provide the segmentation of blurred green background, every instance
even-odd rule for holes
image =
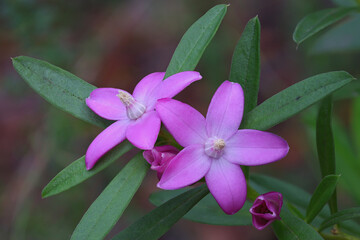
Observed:
[[[59,171],[84,154],[91,141],[101,130],[77,119],[52,107],[27,86],[12,67],[10,57],[24,55],[42,59],[67,70],[98,87],[112,87],[131,90],[142,77],[154,71],[164,71],[180,39],[189,26],[215,4],[230,3],[227,14],[216,36],[206,51],[197,68],[203,76],[203,80],[192,85],[179,95],[176,99],[189,103],[205,114],[211,97],[217,87],[228,78],[233,50],[247,21],[258,14],[261,24],[261,75],[259,103],[283,89],[309,76],[328,71],[345,70],[357,77],[359,73],[360,47],[359,16],[353,16],[313,37],[298,48],[292,40],[292,32],[302,17],[312,12],[340,4],[353,4],[352,0],[342,1],[250,0],[222,2],[213,0],[203,1],[180,0],[176,1],[156,0],[135,0],[131,1],[107,0],[98,1],[92,0],[65,1],[57,0],[1,0],[0,5],[0,214],[0,239],[20,240],[25,239],[68,239],[85,211],[124,164],[119,160],[113,168],[106,170],[82,184],[62,194],[41,200],[41,190]],[[262,172],[296,184],[312,193],[321,177],[318,170],[313,126],[316,106],[270,130],[285,138],[291,147],[287,158],[270,165],[252,168],[252,171]],[[335,133],[338,161],[348,160],[351,167],[338,169],[346,177],[338,191],[340,208],[358,206],[360,202],[360,193],[357,184],[360,180],[360,165],[357,151],[360,146],[360,131],[356,125],[360,117],[360,101],[350,96],[357,95],[357,87],[353,86],[343,91],[344,100],[335,103],[336,126]],[[209,240],[262,239],[276,239],[270,228],[259,232],[251,226],[245,227],[212,226],[181,220],[162,239],[181,240],[205,239]],[[156,190],[156,174],[151,171],[123,216],[108,237],[113,235],[154,207],[147,200],[150,193]]]

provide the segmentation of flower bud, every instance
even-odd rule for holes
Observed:
[[[277,192],[269,192],[264,194],[257,197],[253,204],[254,205],[250,208],[250,212],[252,215],[252,220],[254,227],[260,230],[264,229],[266,227],[271,223],[276,220],[281,220],[280,215],[281,209],[283,202],[283,198],[281,193]]]
[[[159,179],[161,178],[162,174],[165,170],[171,160],[176,156],[179,151],[178,149],[172,146],[168,145],[163,145],[165,146],[157,146],[155,147],[151,150],[147,150],[143,152],[143,155],[146,160],[150,165],[151,163],[151,169],[157,171],[157,175]]]

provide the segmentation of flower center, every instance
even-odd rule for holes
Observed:
[[[126,92],[119,90],[119,93],[116,95],[126,107],[127,113],[128,118],[133,120],[137,119],[143,115],[146,109],[146,107],[142,104],[138,102],[134,99],[132,95]]]
[[[225,141],[222,139],[214,137],[212,137],[207,140],[205,144],[205,153],[209,156],[213,158],[218,158],[222,156],[224,152],[224,149],[226,145]]]

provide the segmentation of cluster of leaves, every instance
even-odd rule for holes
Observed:
[[[321,231],[341,222],[359,216],[360,209],[354,209],[337,212],[335,189],[339,178],[335,173],[335,161],[331,128],[331,101],[330,94],[355,80],[350,74],[342,71],[324,73],[313,76],[294,84],[258,105],[257,100],[260,72],[260,23],[257,16],[249,21],[234,51],[229,80],[242,84],[245,95],[245,107],[244,118],[241,128],[265,130],[293,116],[317,102],[321,101],[317,126],[317,137],[319,157],[323,178],[313,195],[283,181],[263,175],[252,175],[249,179],[249,187],[260,193],[271,191],[281,192],[284,196],[286,203],[281,214],[282,220],[274,223],[273,228],[279,239],[324,239]],[[232,216],[224,214],[210,194],[205,184],[196,188],[157,192],[150,197],[150,201],[158,207],[115,236],[114,239],[157,239],[169,230],[173,224],[183,217],[190,220],[209,224],[228,225],[251,225],[251,216],[249,212],[251,196],[241,211]],[[107,127],[111,122],[98,117],[86,106],[85,99],[95,87],[70,73],[43,61],[23,56],[12,59],[15,69],[32,88],[50,103],[80,119],[100,127]],[[141,184],[149,168],[139,152],[114,178],[89,208],[75,229],[71,239],[101,239],[106,236],[121,216]],[[194,70],[206,48],[218,29],[227,11],[227,5],[219,5],[212,8],[189,28],[182,38],[174,53],[166,72],[166,77],[182,71]],[[54,177],[41,193],[44,198],[58,194],[81,183],[110,165],[133,148],[128,142],[121,144],[105,155],[91,171],[86,171],[84,157],[79,158]],[[360,226],[350,221],[341,225],[344,230],[354,235],[360,235]],[[330,211],[324,207],[329,201]],[[300,39],[305,40],[303,35]]]

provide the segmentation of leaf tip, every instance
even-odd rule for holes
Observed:
[[[46,191],[45,192],[45,188],[44,188],[41,194],[41,198],[44,199],[48,197],[48,195]]]
[[[43,199],[47,198],[53,195],[51,192],[51,189],[49,192],[48,185],[44,187],[41,193],[42,200]]]

